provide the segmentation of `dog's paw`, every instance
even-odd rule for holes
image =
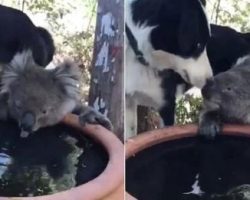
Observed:
[[[88,123],[89,124],[99,124],[103,126],[109,130],[113,130],[113,128],[112,124],[108,118],[99,112],[94,109],[95,108],[90,107],[86,107],[80,114],[79,119],[80,119],[80,123],[84,126]]]
[[[221,123],[218,116],[213,114],[214,113],[210,113],[203,115],[199,123],[199,127],[198,131],[200,135],[206,139],[213,139],[220,133],[222,128]]]

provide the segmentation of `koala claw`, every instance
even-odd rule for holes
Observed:
[[[213,118],[213,119],[206,118],[202,120],[199,125],[199,129],[198,131],[201,136],[207,138],[205,139],[210,139],[210,140],[215,138],[217,134],[218,135],[221,131],[221,124],[217,120]]]
[[[88,107],[79,115],[80,122],[83,126],[87,124],[85,123],[94,124],[99,124],[103,126],[109,130],[113,130],[113,128],[112,124],[109,119],[99,112],[90,107]]]

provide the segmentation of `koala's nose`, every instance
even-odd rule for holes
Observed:
[[[21,120],[20,124],[20,128],[23,129],[23,130],[28,132],[32,132],[33,127],[35,124],[35,116],[30,112],[28,112],[24,114]]]
[[[207,99],[211,98],[213,92],[215,88],[215,82],[213,78],[209,78],[211,79],[208,79],[204,87],[202,88],[201,92],[203,97]]]

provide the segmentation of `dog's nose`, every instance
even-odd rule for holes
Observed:
[[[35,118],[34,114],[30,113],[32,112],[28,112],[24,114],[21,120],[20,124],[20,128],[24,130],[24,131],[31,132],[32,132],[33,127],[35,124]]]
[[[209,99],[211,96],[215,88],[215,82],[213,78],[209,79],[208,79],[205,85],[202,89],[201,92],[203,97],[207,99]]]

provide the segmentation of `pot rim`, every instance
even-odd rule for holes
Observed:
[[[133,156],[137,153],[155,145],[165,142],[175,140],[193,137],[198,136],[198,126],[193,124],[188,124],[190,125],[178,125],[169,127],[145,132],[134,137],[130,138],[126,141],[125,148],[125,153],[126,159],[127,159]],[[250,137],[250,125],[237,125],[229,124],[223,126],[222,135]],[[131,194],[127,193],[126,195],[128,196],[127,200],[137,200]]]
[[[125,151],[126,159],[127,159],[139,152],[145,149],[164,142],[181,139],[193,137],[198,136],[198,126],[194,124],[189,124],[187,125],[178,125],[160,129],[156,129],[151,131],[148,131],[131,138],[127,139],[126,143],[125,144]],[[250,125],[239,125],[229,124],[223,126],[222,135],[240,136],[245,137],[250,137]]]
[[[124,149],[123,145],[119,139],[111,132],[100,125],[90,125],[88,124],[84,127],[80,125],[78,116],[72,114],[68,114],[61,122],[72,127],[80,130],[92,138],[101,143],[106,150],[109,155],[109,162],[104,170],[99,176],[92,180],[82,185],[72,188],[68,190],[49,195],[32,197],[0,197],[0,200],[84,200],[82,199],[91,200],[96,200],[104,198],[113,192],[123,184],[124,178]]]

